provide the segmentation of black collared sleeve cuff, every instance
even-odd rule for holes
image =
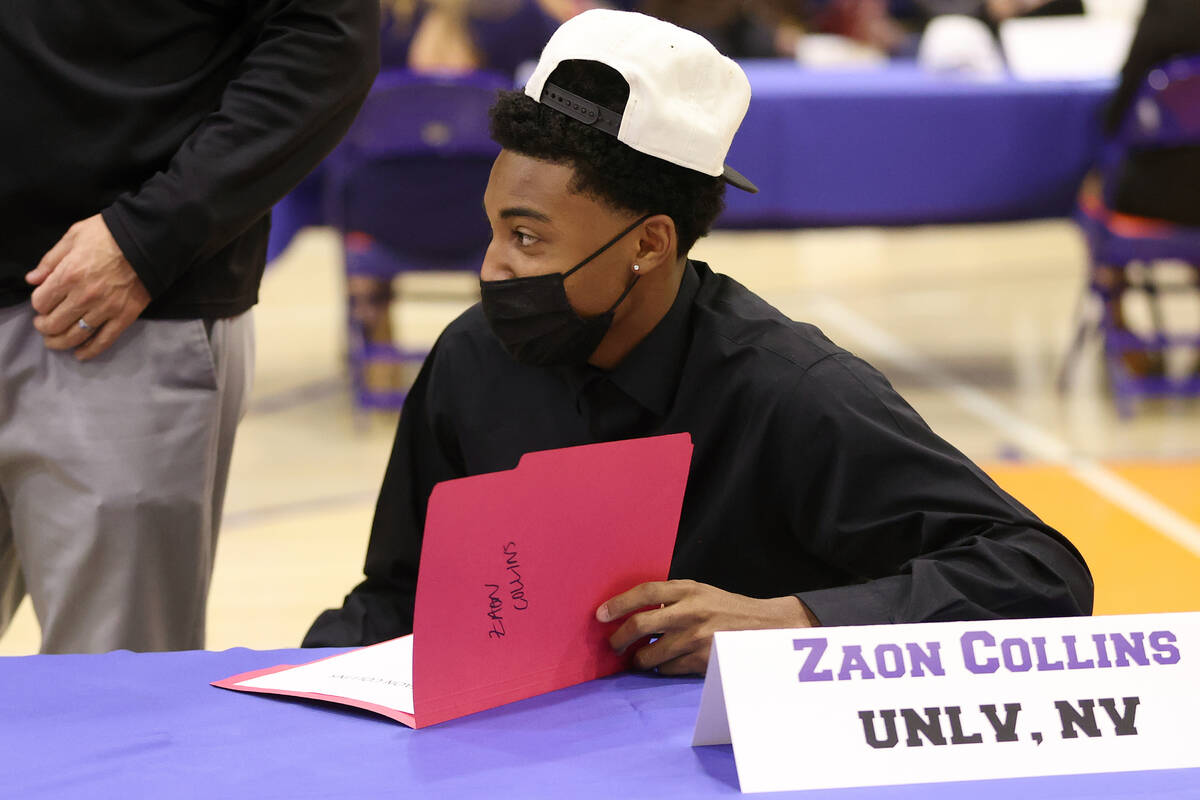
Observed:
[[[896,622],[895,615],[898,597],[903,594],[911,580],[908,576],[894,576],[865,583],[797,593],[796,595],[823,627],[881,624]]]

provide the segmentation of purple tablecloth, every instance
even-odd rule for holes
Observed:
[[[987,221],[1064,216],[1070,212],[1080,180],[1094,159],[1101,140],[1100,112],[1114,86],[1111,81],[1025,82],[1009,78],[994,81],[930,74],[910,65],[852,72],[805,71],[781,62],[755,62],[744,64],[754,90],[750,108],[727,160],[759,185],[759,195],[727,192],[728,209],[719,224],[736,227],[775,227],[861,224],[882,225]]]
[[[282,663],[302,663],[337,651],[237,651],[0,658],[0,796],[25,800],[77,798],[433,798],[451,800],[497,796],[535,800],[542,798],[687,798],[695,800],[739,793],[733,757],[730,747],[689,747],[702,681],[625,673],[417,731],[372,714],[320,703],[231,692],[209,686],[211,680]],[[1200,769],[770,795],[818,800],[937,800],[966,797],[976,800],[1103,800],[1111,798],[1195,798],[1200,796]],[[821,753],[796,753],[797,759],[820,758]]]

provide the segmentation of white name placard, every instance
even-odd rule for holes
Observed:
[[[742,792],[754,792],[938,782],[1016,777],[1200,767],[1200,747],[1194,735],[1200,712],[1200,613],[1143,615],[730,632],[715,633],[693,745],[732,743]]]

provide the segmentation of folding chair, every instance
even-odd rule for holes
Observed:
[[[1138,374],[1126,364],[1126,353],[1140,353],[1163,360],[1171,348],[1191,348],[1200,353],[1200,331],[1167,332],[1161,305],[1163,293],[1200,291],[1200,229],[1112,211],[1109,201],[1126,154],[1136,150],[1200,145],[1200,54],[1172,59],[1150,72],[1138,92],[1116,136],[1107,144],[1098,169],[1100,181],[1084,183],[1075,217],[1085,237],[1089,253],[1089,272],[1084,301],[1089,293],[1101,310],[1090,319],[1081,311],[1075,336],[1060,374],[1060,388],[1065,388],[1072,367],[1090,334],[1098,333],[1102,336],[1108,373],[1120,415],[1130,417],[1138,398],[1200,395],[1200,375]],[[1143,292],[1150,308],[1152,325],[1149,332],[1135,332],[1119,323],[1117,307],[1126,291]],[[1187,280],[1165,285],[1158,281],[1151,266],[1162,260],[1180,260],[1192,268]],[[1114,287],[1111,275],[1124,277]]]
[[[500,150],[488,134],[488,111],[499,89],[511,88],[511,82],[499,75],[482,72],[453,77],[424,75],[392,70],[380,76],[347,136],[325,163],[327,177],[324,199],[326,217],[341,234],[348,283],[357,275],[376,279],[390,291],[384,302],[391,302],[390,285],[398,273],[420,270],[478,272],[492,233],[480,206],[492,162]],[[348,301],[348,356],[355,400],[359,408],[400,408],[406,391],[398,387],[370,387],[365,377],[372,364],[420,363],[428,351],[405,347],[393,341],[373,342],[360,317]]]

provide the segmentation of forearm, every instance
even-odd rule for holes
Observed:
[[[1010,529],[985,537],[978,537],[960,547],[925,554],[900,567],[896,574],[853,585],[798,593],[798,597],[824,625],[855,625],[998,618],[1021,618],[1091,614],[1094,585],[1086,567],[1074,552],[1044,533],[1033,529]]]

